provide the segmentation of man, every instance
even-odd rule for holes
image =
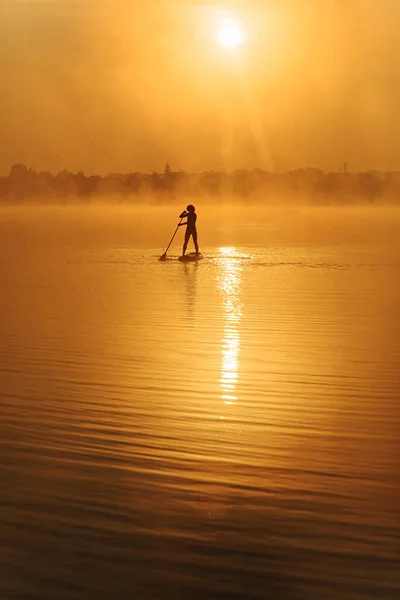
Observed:
[[[199,255],[199,250],[197,238],[197,232],[196,225],[197,217],[194,205],[188,205],[186,210],[180,214],[180,218],[187,218],[187,221],[178,225],[180,226],[187,225],[184,241],[182,256],[184,256],[186,251],[190,236],[192,236],[195,248],[196,254]]]

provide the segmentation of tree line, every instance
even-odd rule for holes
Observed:
[[[165,202],[186,197],[212,199],[222,202],[235,200],[240,201],[273,203],[282,200],[304,201],[317,204],[338,204],[363,202],[400,204],[400,172],[387,172],[369,171],[357,173],[333,172],[327,173],[315,168],[298,169],[280,173],[267,171],[260,169],[227,171],[207,171],[199,173],[175,171],[167,164],[162,172],[147,174],[139,172],[124,173],[111,173],[105,176],[85,175],[82,171],[75,173],[64,170],[55,175],[47,171],[35,171],[22,164],[11,166],[9,174],[0,178],[0,200],[1,204],[38,202],[45,203],[88,203],[98,201],[121,203],[137,203],[144,201]]]

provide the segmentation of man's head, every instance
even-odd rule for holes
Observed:
[[[188,205],[186,210],[190,213],[194,213],[195,211],[195,207],[192,205]]]

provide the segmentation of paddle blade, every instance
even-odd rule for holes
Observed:
[[[159,259],[159,261],[165,261],[167,260],[167,256],[165,252]]]

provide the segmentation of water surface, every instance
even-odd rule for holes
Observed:
[[[86,209],[3,209],[0,213],[0,501],[0,598],[77,600],[118,598],[332,599],[393,599],[399,597],[398,426],[400,387],[400,245],[398,239],[400,216],[397,211],[292,209],[265,212],[253,207],[199,211],[199,234],[204,260],[195,264],[157,260],[171,236],[180,208],[113,209],[94,207]],[[179,242],[171,248],[171,259],[179,257]]]

